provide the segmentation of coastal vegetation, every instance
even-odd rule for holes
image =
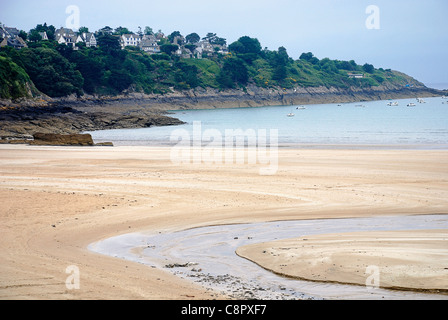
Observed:
[[[406,86],[417,84],[417,81],[401,73],[388,69],[376,68],[370,64],[359,65],[354,61],[343,61],[326,58],[320,60],[310,52],[303,53],[297,61],[291,58],[286,48],[281,47],[276,50],[263,49],[258,39],[244,36],[229,45],[227,54],[217,52],[204,58],[185,58],[175,54],[179,46],[175,43],[179,35],[174,33],[160,41],[161,53],[150,54],[137,47],[127,46],[123,51],[117,36],[104,34],[97,37],[98,43],[96,47],[79,46],[75,48],[51,40],[39,40],[38,33],[33,31],[29,37],[28,47],[18,50],[8,47],[0,48],[0,98],[11,99],[28,96],[34,93],[28,89],[35,88],[42,93],[51,97],[62,97],[70,95],[116,95],[129,92],[141,92],[147,94],[164,94],[169,92],[199,88],[213,88],[222,90],[244,88],[249,85],[265,88],[273,88],[288,89],[300,87],[325,87],[345,88],[356,87],[363,88],[390,84],[396,86]],[[226,40],[210,33],[208,41],[225,46]],[[200,36],[192,34],[187,37],[187,46],[193,46]]]

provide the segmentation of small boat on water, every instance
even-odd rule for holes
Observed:
[[[286,116],[290,117],[294,117],[296,115],[294,113],[290,113]]]
[[[398,102],[390,102],[386,105],[389,106],[398,106]]]
[[[307,108],[304,106],[299,106],[301,107],[297,107],[296,110],[302,110]]]
[[[355,107],[359,107],[364,108],[366,106],[364,105],[355,105]]]
[[[425,101],[421,98],[416,98],[419,103],[426,103],[426,101]]]
[[[410,103],[406,105],[408,106],[406,107],[413,107],[417,105],[414,103]]]

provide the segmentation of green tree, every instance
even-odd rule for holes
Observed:
[[[229,50],[234,53],[240,58],[250,64],[260,56],[262,48],[260,43],[257,38],[252,38],[245,36],[240,38],[235,42],[229,45]]]
[[[40,35],[39,31],[36,30],[32,30],[29,35],[28,40],[32,42],[37,42],[42,40],[42,36]]]
[[[184,89],[194,88],[197,87],[200,83],[200,81],[198,76],[199,70],[196,66],[187,64],[184,62],[179,62],[175,65],[178,70],[175,75],[175,79],[179,87],[180,85],[181,89]]]
[[[128,29],[129,28],[123,27],[119,26],[121,27],[116,28],[114,34],[118,35],[122,36],[121,35],[125,34],[129,34],[133,33]]]
[[[287,65],[289,61],[290,58],[287,52],[287,49],[283,46],[278,49],[277,61],[278,59],[278,64],[285,65]]]
[[[186,40],[188,44],[195,44],[199,42],[200,40],[200,36],[196,33],[192,33],[186,36]]]
[[[239,54],[245,54],[250,53],[255,54],[257,55],[261,53],[262,48],[260,43],[258,39],[254,38],[251,38],[247,36],[243,36],[229,46],[229,50]]]
[[[274,70],[274,72],[272,78],[273,80],[280,81],[284,80],[287,76],[287,70],[286,66],[282,65],[278,65]]]
[[[233,82],[239,83],[244,85],[247,84],[249,77],[248,70],[246,65],[242,59],[236,57],[232,57],[226,59],[223,66],[222,71],[224,75],[229,74]]]
[[[74,66],[65,58],[59,54],[56,50],[47,48],[38,48],[34,49],[28,48],[23,48],[18,54],[18,58],[38,90],[52,97],[60,97],[69,95],[75,93],[79,95],[82,94],[83,78],[79,71],[75,70]]]
[[[225,70],[221,70],[219,74],[216,76],[216,80],[220,88],[225,89],[235,88],[235,82],[233,81],[231,72]]]
[[[2,56],[0,56],[0,98],[7,99],[16,99],[21,97],[28,96],[28,90],[27,86],[30,82],[30,78],[23,69],[13,62],[11,58]]]
[[[227,42],[225,38],[218,37],[216,37],[210,41],[211,44],[216,45],[224,46],[228,43]]]
[[[148,26],[146,26],[144,30],[144,34],[147,35],[153,35],[154,33],[152,28]]]
[[[85,49],[74,51],[72,50],[71,54],[68,58],[70,62],[75,64],[77,69],[81,74],[84,79],[83,90],[87,93],[91,94],[95,93],[98,87],[101,86],[102,78],[106,70],[104,63],[101,62],[101,57],[97,55],[99,50],[83,48]]]
[[[116,36],[104,34],[98,37],[97,42],[99,47],[104,53],[109,54],[115,54],[121,50],[120,39]]]
[[[170,43],[174,43],[175,38],[178,37],[182,37],[181,33],[179,31],[175,31],[173,32],[168,36],[168,40]]]
[[[161,45],[160,48],[161,52],[165,53],[170,56],[179,49],[179,47],[178,45],[170,44],[163,44],[165,45]]]
[[[201,40],[204,40],[210,43],[211,43],[211,42],[215,37],[216,39],[217,34],[216,33],[212,33],[210,32]]]
[[[273,68],[274,68],[274,72],[272,78],[273,80],[280,81],[284,80],[287,76],[287,66],[289,62],[289,56],[285,47],[280,47],[277,52],[276,52],[271,56],[270,63]]]
[[[80,33],[89,33],[89,31],[88,27],[87,27],[83,26],[85,27],[80,27],[78,31]]]
[[[189,50],[193,53],[194,51],[197,47],[195,44],[188,44],[184,46],[186,47],[185,48]]]
[[[363,70],[368,73],[373,73],[374,71],[374,66],[371,64],[366,63],[366,64],[363,65]]]
[[[30,30],[30,33],[33,33],[33,31],[40,32],[46,32],[48,39],[51,41],[55,40],[55,36],[56,28],[52,25],[48,26],[47,23],[42,24],[38,24],[35,29]]]
[[[319,61],[319,59],[314,56],[313,53],[309,52],[307,53],[302,53],[299,59],[307,61],[311,63],[312,64],[317,64]]]
[[[22,29],[19,33],[19,37],[26,41],[28,36],[28,34],[24,31]]]
[[[105,26],[105,27],[99,30],[98,33],[98,34],[103,35],[109,35],[113,34],[113,29],[111,27],[107,26]]]
[[[112,70],[108,79],[108,84],[114,89],[119,92],[121,92],[129,88],[133,81],[129,73],[125,71],[121,70]]]
[[[342,70],[347,70],[351,71],[355,70],[356,66],[352,66],[354,65],[350,62],[348,61],[337,61],[336,63],[337,69]]]

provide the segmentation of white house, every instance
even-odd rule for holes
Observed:
[[[46,32],[45,31],[43,32],[39,32],[40,36],[41,36],[42,40],[49,40]]]
[[[364,78],[364,74],[358,74],[352,73],[348,73],[349,78],[355,78],[359,79],[360,78]]]
[[[58,43],[61,44],[65,44],[68,46],[72,46],[74,49],[77,41],[77,37],[74,31],[68,28],[61,28],[55,31],[55,38]]]
[[[125,48],[127,46],[139,46],[142,40],[143,39],[139,36],[135,34],[123,34],[121,37],[121,42],[122,48]]]
[[[97,46],[97,42],[96,38],[94,34],[89,32],[87,33],[78,34],[76,42],[77,43],[81,42],[86,44],[87,47],[95,47]]]

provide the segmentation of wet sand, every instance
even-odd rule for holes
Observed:
[[[117,235],[150,230],[161,232],[177,231],[200,226],[296,219],[305,219],[448,213],[448,151],[434,150],[279,150],[279,170],[274,176],[259,175],[260,166],[244,164],[175,164],[170,161],[170,148],[143,147],[87,148],[65,147],[34,147],[22,145],[0,145],[0,152],[0,226],[2,237],[0,244],[0,299],[208,299],[225,298],[187,280],[181,279],[164,270],[94,253],[87,249],[89,244]],[[65,272],[68,266],[78,266],[80,273],[80,288],[71,290],[65,286],[66,279],[71,275]]]
[[[246,258],[271,271],[285,276],[304,280],[351,284],[373,287],[401,290],[407,290],[448,294],[448,230],[414,230],[410,231],[398,231],[346,233],[321,235],[269,242],[241,247],[237,249],[237,255]]]

